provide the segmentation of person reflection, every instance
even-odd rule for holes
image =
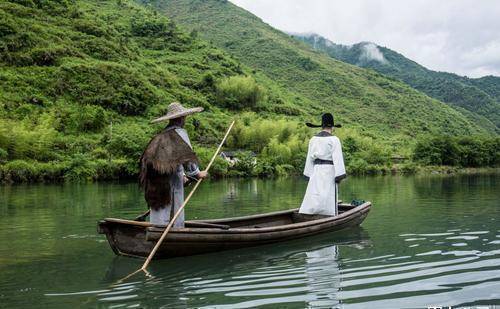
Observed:
[[[140,278],[111,287],[109,293],[119,293],[98,296],[98,302],[109,301],[109,297],[122,297],[113,301],[113,305],[136,305],[141,308],[156,308],[160,307],[173,308],[181,307],[206,308],[251,308],[259,306],[269,306],[269,308],[305,307],[316,308],[335,308],[340,306],[340,290],[342,280],[340,270],[340,252],[343,258],[348,258],[352,253],[372,246],[369,234],[361,228],[354,228],[343,232],[329,233],[271,245],[190,257],[179,259],[170,259],[153,263],[148,269],[152,277]],[[136,261],[122,257],[114,259],[103,282],[113,282],[129,273],[136,268]]]
[[[229,181],[227,184],[227,189],[224,198],[224,202],[232,201],[238,197],[238,188],[236,183],[232,181]]]
[[[313,300],[308,302],[308,307],[318,307],[331,308],[340,304],[337,295],[340,288],[340,283],[341,279],[338,261],[338,254],[339,248],[337,245],[333,245],[316,250],[307,252],[306,251],[305,270],[306,278],[310,296],[314,295]]]

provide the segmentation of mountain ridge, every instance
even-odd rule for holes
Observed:
[[[432,145],[465,145],[455,150],[468,153],[470,149],[493,149],[499,141],[490,136],[456,137],[439,135],[489,135],[487,131],[444,104],[428,97],[404,84],[374,72],[332,59],[274,29],[262,25],[260,19],[244,13],[249,29],[241,29],[249,39],[244,46],[229,32],[226,48],[238,50],[253,57],[242,62],[236,52],[232,54],[205,39],[199,31],[183,27],[151,6],[145,7],[129,0],[63,0],[23,1],[0,1],[0,181],[16,182],[130,178],[137,176],[137,161],[150,138],[164,128],[163,124],[150,124],[151,120],[163,114],[173,100],[188,106],[202,106],[206,111],[185,124],[202,165],[207,163],[231,119],[238,120],[227,142],[227,148],[252,151],[259,157],[255,166],[253,157],[242,155],[241,163],[231,167],[222,158],[216,158],[211,175],[264,176],[297,174],[301,172],[311,130],[304,126],[304,122],[316,121],[323,111],[334,111],[343,128],[335,133],[343,140],[346,163],[352,173],[388,173],[393,167],[392,154],[403,155],[410,158],[418,142],[432,150],[439,149]],[[475,166],[496,164],[495,153],[485,150],[477,163],[453,161]],[[409,162],[397,167],[409,172],[415,171],[417,163]],[[438,158],[442,156],[429,151],[427,155]],[[427,136],[434,136],[429,145]],[[423,164],[443,161],[427,161]]]
[[[458,128],[479,127],[460,113],[441,102],[432,99],[395,80],[387,78],[372,71],[363,70],[314,51],[305,45],[295,40],[288,35],[266,24],[259,18],[227,1],[213,0],[204,1],[192,0],[158,0],[156,1],[140,1],[157,9],[188,29],[198,32],[205,39],[210,41],[250,67],[278,81],[282,86],[295,91],[315,103],[318,114],[326,110],[332,110],[342,121],[365,130],[380,133],[384,136],[395,136],[400,134],[408,136],[424,133],[462,132],[458,134],[474,134],[479,133]],[[478,131],[485,133],[492,130],[482,128]]]
[[[401,80],[412,87],[452,106],[463,108],[458,110],[467,116],[461,109],[465,109],[480,116],[476,118],[487,127],[496,126],[496,132],[500,132],[500,77],[488,76],[477,78],[470,78],[447,72],[433,71],[425,67],[397,52],[385,47],[380,46],[372,42],[361,42],[351,45],[337,44],[317,34],[290,34],[295,38],[309,45],[316,50],[323,52],[331,57],[360,67],[372,69],[382,74]]]

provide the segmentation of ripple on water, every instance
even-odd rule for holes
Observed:
[[[500,229],[489,219],[499,217],[498,206],[494,201],[486,206],[483,199],[476,204],[481,208],[471,206],[486,192],[484,188],[473,198],[467,197],[474,186],[466,185],[450,192],[455,180],[432,181],[413,179],[410,187],[404,187],[405,178],[390,178],[396,181],[389,191],[376,180],[366,187],[365,196],[374,198],[375,206],[364,225],[365,234],[351,231],[352,236],[348,242],[337,241],[347,236],[338,234],[246,250],[164,261],[155,261],[150,270],[150,277],[141,275],[121,284],[112,284],[136,269],[141,262],[133,259],[118,259],[116,265],[103,237],[94,235],[96,217],[110,215],[130,218],[135,215],[142,197],[135,185],[119,192],[125,195],[134,192],[124,207],[124,199],[111,194],[121,204],[113,209],[111,199],[94,199],[71,210],[73,214],[84,213],[81,217],[67,215],[74,201],[98,195],[92,194],[65,197],[69,206],[57,208],[26,208],[26,217],[19,217],[19,222],[32,222],[33,217],[37,218],[36,225],[20,224],[11,228],[0,224],[2,240],[11,240],[16,235],[30,240],[17,245],[14,256],[10,256],[11,248],[0,248],[1,265],[9,265],[10,273],[1,272],[0,290],[15,293],[16,300],[7,303],[13,307],[40,302],[40,307],[57,308],[87,307],[110,308],[252,308],[260,306],[276,307],[377,308],[426,307],[434,305],[500,304]],[[289,197],[299,191],[288,183],[276,190],[277,182],[273,182],[271,191],[260,192],[252,186],[240,186],[228,199],[220,186],[211,188],[203,201],[194,202],[191,215],[219,217],[276,210],[276,201],[289,205],[301,200],[302,194],[292,201]],[[273,194],[280,195],[282,190],[286,193],[274,200],[268,200]],[[215,201],[211,207],[205,207],[206,200]],[[51,193],[50,200],[62,201]],[[44,275],[39,281],[31,274]],[[490,189],[490,196],[497,194],[497,190]],[[464,196],[463,187],[469,188]],[[397,198],[398,191],[405,193]]]
[[[292,303],[307,303],[310,307],[317,306],[336,307],[342,302],[344,308],[387,308],[394,304],[408,304],[426,306],[432,303],[429,299],[439,303],[448,304],[450,293],[464,300],[463,293],[482,291],[481,288],[497,288],[500,283],[495,281],[500,279],[500,250],[480,252],[476,250],[464,251],[435,251],[431,254],[443,257],[441,261],[416,259],[417,256],[428,257],[425,253],[408,256],[385,255],[372,258],[343,261],[339,256],[343,246],[333,246],[290,256],[285,259],[271,260],[275,265],[250,268],[240,268],[236,274],[229,264],[228,269],[215,275],[211,273],[209,278],[202,272],[197,277],[183,278],[183,272],[165,275],[164,271],[143,280],[115,285],[105,290],[47,294],[49,296],[67,297],[94,293],[96,300],[117,305],[124,304],[135,306],[137,300],[143,306],[145,299],[144,290],[153,295],[161,295],[167,291],[177,291],[177,299],[161,298],[165,305],[210,308],[217,302],[217,308],[250,308],[259,306]],[[489,296],[481,292],[471,296],[471,301],[492,297],[491,290]],[[415,260],[393,263],[394,259],[411,257]]]
[[[228,265],[229,269],[217,274],[211,273],[209,279],[202,270],[198,276],[186,278],[183,270],[174,274],[162,272],[154,273],[144,280],[114,285],[107,289],[65,293],[51,293],[46,295],[52,297],[70,297],[93,294],[97,302],[113,304],[109,306],[142,307],[147,300],[146,294],[159,295],[163,304],[168,304],[173,307],[179,306],[212,308],[215,303],[217,308],[250,308],[259,306],[298,303],[307,303],[310,307],[317,306],[334,307],[342,303],[344,308],[386,308],[392,305],[410,304],[414,306],[427,306],[432,303],[449,304],[452,296],[465,301],[464,293],[474,292],[467,301],[495,298],[496,294],[491,292],[493,288],[499,288],[500,270],[500,250],[483,251],[471,250],[466,251],[440,250],[418,253],[412,256],[385,255],[363,259],[342,260],[338,254],[346,247],[340,246],[332,246],[321,249],[290,255],[286,258],[268,260],[274,264],[257,267],[240,268],[237,272]],[[428,256],[441,256],[442,261],[428,260]],[[176,291],[176,299],[164,294]],[[393,262],[402,258],[412,260],[401,262]],[[489,289],[489,294],[483,292],[484,287]]]
[[[472,240],[480,238],[477,236],[454,236],[452,237],[448,237],[445,239],[452,240]]]

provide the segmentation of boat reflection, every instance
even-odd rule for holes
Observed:
[[[138,275],[129,282],[111,286],[111,293],[123,292],[110,300],[106,294],[104,298],[98,298],[97,302],[112,301],[114,305],[149,307],[165,306],[170,307],[193,307],[242,308],[287,303],[305,306],[334,307],[340,303],[337,297],[341,280],[341,253],[343,249],[363,249],[372,245],[367,231],[359,227],[338,232],[325,234],[277,244],[211,254],[166,260],[160,260],[153,262],[148,270],[151,276]],[[120,257],[116,257],[111,263],[103,281],[110,284],[132,272],[140,266],[141,260]]]

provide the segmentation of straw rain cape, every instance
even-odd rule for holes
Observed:
[[[185,164],[190,162],[198,164],[196,155],[191,148],[176,132],[173,128],[168,128],[153,138],[149,143],[142,155],[140,161],[140,172],[139,179],[141,187],[145,190],[145,198],[150,208],[157,210],[166,206],[171,202],[171,191],[169,179],[176,171],[179,165]]]

